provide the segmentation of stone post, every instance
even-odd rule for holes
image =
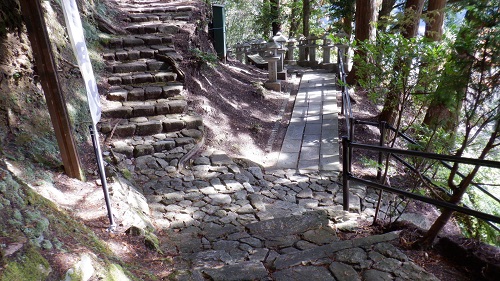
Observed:
[[[344,65],[344,69],[347,73],[348,71],[348,67],[349,63],[348,58],[349,60],[348,53],[348,45],[342,44],[336,44],[336,46],[338,49],[338,54],[339,58],[342,54],[342,57]],[[342,30],[340,30],[335,36],[342,39],[343,38],[347,38],[348,36],[348,34]]]
[[[312,67],[316,66],[318,63],[316,60],[316,46],[317,48],[316,42],[317,38],[314,36],[310,36],[308,42],[309,40],[309,44],[307,46],[309,49],[309,66]]]
[[[243,62],[244,51],[243,50],[243,45],[239,43],[238,43],[233,47],[235,48],[236,58],[239,62]]]
[[[266,48],[267,42],[263,39],[259,39],[259,50],[258,52],[261,57],[265,57],[266,53]]]
[[[284,61],[289,65],[296,65],[298,61],[294,60],[294,52],[296,40],[292,38],[288,41],[287,46],[288,51],[287,54],[287,59]]]
[[[299,40],[299,46],[298,44],[299,53],[299,57],[298,64],[301,66],[305,66],[306,62],[306,50],[307,40],[305,37],[301,37]]]
[[[323,46],[322,44],[323,52],[323,61],[321,65],[323,69],[334,70],[335,66],[334,65],[331,61],[331,50],[334,46],[331,44],[331,40],[327,37],[329,35],[325,34],[323,37]]]
[[[272,40],[268,43],[267,48],[268,52],[269,51],[271,55],[264,58],[268,63],[268,81],[266,81],[264,85],[268,89],[276,91],[281,91],[281,83],[277,78],[277,62],[278,62],[280,58],[278,54],[278,49],[281,47],[273,40]]]
[[[245,54],[244,64],[245,62],[245,64],[249,64],[248,58],[247,56],[250,52],[250,44],[249,44],[245,42],[243,45],[243,50]]]
[[[251,54],[255,54],[258,53],[260,45],[260,42],[256,41],[258,40],[254,40],[250,42],[251,48],[250,47],[250,52]]]
[[[278,55],[280,58],[278,62],[277,68],[278,74],[278,79],[283,80],[287,80],[287,71],[284,67],[284,61],[286,50],[286,49],[285,45],[288,40],[285,36],[283,36],[281,32],[278,32],[273,38],[273,40],[281,47],[276,51],[278,51]]]
[[[331,42],[327,37],[326,33],[323,37],[323,46],[322,44],[323,52],[323,64],[330,64],[331,62],[331,50],[333,46],[330,44]]]
[[[278,79],[281,80],[287,80],[287,70],[284,66],[284,57],[286,52],[286,48],[282,48],[278,49],[278,54],[279,58],[277,67],[278,75]]]
[[[348,55],[347,57],[348,46],[343,44],[337,44],[336,46],[338,50],[338,63],[340,68],[340,57],[342,56],[344,71],[347,72],[348,72]]]

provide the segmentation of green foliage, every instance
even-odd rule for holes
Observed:
[[[351,33],[352,26],[346,26],[343,22],[343,18],[348,18],[353,19],[355,11],[355,0],[330,0],[330,5],[328,8],[328,12],[332,22],[332,27],[337,30],[343,30],[349,34]]]
[[[442,128],[432,129],[427,126],[423,124],[419,124],[415,123],[410,126],[409,130],[412,134],[413,138],[417,141],[417,144],[407,144],[408,149],[420,151],[424,151],[441,154],[448,154],[451,146],[456,142],[453,138],[453,134],[447,131]]]
[[[379,164],[377,160],[372,159],[364,157],[363,156],[360,160],[364,167],[378,169],[382,169],[386,166],[382,163],[383,164]]]
[[[401,117],[417,116],[416,110],[429,103],[429,93],[434,91],[437,87],[443,62],[446,55],[446,47],[418,38],[407,39],[400,34],[379,33],[375,42],[366,41],[358,43],[354,43],[353,47],[358,50],[354,58],[357,68],[358,83],[368,92],[370,98],[376,103],[387,101],[392,102],[394,108],[398,109],[397,115]],[[402,118],[403,126],[409,127],[414,120],[410,118]],[[392,97],[388,101],[387,96]]]
[[[238,43],[249,41],[253,39],[262,37],[262,34],[254,24],[258,14],[260,13],[260,5],[262,5],[262,1],[256,0],[245,1],[243,0],[230,0],[226,1],[211,1],[212,3],[225,4],[226,24],[227,42],[228,46],[233,46]]]
[[[281,6],[277,9],[272,1],[264,1],[259,4],[260,8],[255,18],[254,25],[257,33],[264,37],[265,41],[272,37],[271,31],[272,23],[279,23],[283,22],[283,14],[281,10]]]
[[[216,54],[212,53],[204,52],[197,48],[193,48],[195,49],[191,49],[191,54],[192,54],[195,61],[200,65],[209,64],[207,65],[212,65],[217,63],[218,62],[218,58]]]

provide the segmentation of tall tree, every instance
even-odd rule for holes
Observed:
[[[302,16],[303,22],[303,34],[306,38],[307,37],[310,35],[310,26],[311,6],[311,1],[309,0],[303,0],[303,18]]]
[[[360,42],[371,39],[374,33],[374,26],[370,23],[377,19],[376,18],[375,13],[378,1],[374,0],[356,0],[356,4],[355,21],[356,25],[355,32],[355,41]],[[356,62],[352,68],[346,79],[347,83],[351,84],[355,84],[357,79],[356,68]],[[355,55],[362,57],[364,57],[363,53],[358,50],[355,50]]]
[[[330,18],[337,21],[336,27],[340,30],[342,30],[350,36],[351,36],[352,32],[352,28],[355,12],[355,8],[356,0],[330,0],[330,5],[329,10],[330,14]]]
[[[301,7],[299,1],[300,0],[293,0],[290,7],[291,11],[289,21],[290,19],[290,24],[288,38],[292,38],[297,35],[298,30],[299,30],[301,15]]]
[[[449,131],[453,130],[456,126],[456,118],[451,116],[456,115],[457,111],[454,115],[446,103],[444,98],[436,95],[429,106],[423,122],[426,125],[434,129],[441,127]],[[440,41],[443,33],[443,26],[445,11],[446,0],[430,0],[428,6],[427,18],[425,36],[429,41]],[[442,92],[443,87],[447,87],[448,81],[447,77],[444,77],[441,87],[437,92]],[[441,121],[446,120],[446,124]]]
[[[497,153],[500,146],[500,51],[498,47],[500,43],[500,19],[498,15],[500,11],[500,0],[481,0],[479,1],[468,1],[467,12],[464,23],[457,37],[454,46],[455,50],[447,67],[442,81],[447,81],[447,87],[439,87],[435,99],[439,98],[452,113],[458,112],[461,114],[454,114],[452,118],[460,117],[460,129],[456,134],[459,143],[455,156],[461,156],[467,153],[477,153],[479,159],[486,159],[491,153]],[[481,167],[477,166],[468,169],[455,162],[447,179],[448,187],[452,193],[449,202],[453,204],[459,203]],[[419,242],[425,246],[430,245],[453,214],[452,210],[444,209],[426,234]],[[461,179],[456,176],[458,172],[466,170],[465,177]],[[443,119],[451,119],[444,115]],[[454,125],[459,123],[453,120]]]
[[[405,7],[405,17],[404,15],[405,22],[404,26],[403,35],[406,38],[412,38],[416,36],[418,32],[419,23],[424,5],[424,0],[407,0]]]
[[[424,0],[407,0],[405,7],[404,14],[401,20],[402,34],[405,39],[413,38],[417,35],[419,23],[424,5]],[[402,94],[394,91],[390,91],[385,98],[383,110],[379,116],[379,121],[384,121],[394,126],[398,113],[398,109],[401,108]],[[406,64],[411,64],[411,61],[407,61],[397,60],[394,65],[394,71],[397,72],[401,71],[401,65]],[[410,74],[404,73],[403,76],[407,76]]]
[[[396,3],[396,0],[382,0],[381,6],[378,17],[378,23],[377,28],[379,33],[380,32],[384,30],[386,25],[385,23],[387,18],[391,16],[390,15],[393,10]]]
[[[272,17],[272,32],[273,36],[277,34],[277,33],[281,31],[281,18],[280,20],[281,14],[280,16],[281,11],[280,0],[268,0],[270,1],[270,5]]]
[[[433,41],[440,41],[443,33],[443,27],[445,12],[445,7],[448,0],[429,0],[427,11],[427,19],[426,24],[425,37]]]

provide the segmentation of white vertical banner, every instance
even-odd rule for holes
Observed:
[[[101,116],[100,100],[96,82],[87,48],[85,42],[84,33],[77,5],[75,0],[62,0],[63,11],[70,40],[83,78],[86,86],[88,102],[93,122],[89,129],[91,134],[103,189],[108,215],[110,222],[109,231],[114,231],[116,226],[113,215],[109,195],[100,145],[96,126]]]
[[[87,48],[85,42],[84,33],[78,8],[75,0],[62,0],[63,12],[69,36],[73,49],[75,55],[77,59],[80,70],[86,85],[87,97],[93,123],[94,127],[100,119],[101,115],[101,109],[99,95],[96,82]]]

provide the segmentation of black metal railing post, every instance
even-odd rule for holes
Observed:
[[[379,145],[384,147],[385,135],[386,122],[382,121],[379,125],[380,135]],[[377,180],[380,181],[381,180],[382,170],[383,153],[381,152],[379,152],[378,159],[377,176]]]
[[[349,186],[350,166],[350,160],[349,162],[350,157],[349,153],[350,149],[349,148],[349,144],[350,142],[346,136],[342,136],[343,162],[342,176],[343,182],[343,210],[348,212],[349,208]]]
[[[348,140],[352,142],[353,140],[354,142],[354,125],[355,121],[353,117],[348,118],[350,119],[349,139]],[[349,174],[351,172],[352,154],[352,149],[349,145],[348,147],[349,163],[348,169]]]

